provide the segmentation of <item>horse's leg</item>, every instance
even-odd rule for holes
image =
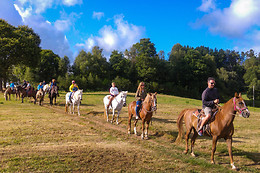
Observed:
[[[146,125],[145,136],[144,135],[145,139],[148,139],[148,133],[149,125],[150,121],[146,121]]]
[[[55,106],[56,104],[56,95],[55,97]]]
[[[138,121],[138,119],[135,119],[134,124],[134,134],[137,135],[137,132],[136,125]]]
[[[107,122],[109,122],[109,114],[107,106],[105,106],[105,110],[107,118]]]
[[[186,127],[186,131],[185,138],[186,148],[184,152],[186,154],[187,154],[189,149],[188,148],[189,135],[190,135],[192,128],[190,127]]]
[[[72,114],[74,114],[75,110],[75,103],[73,101],[72,105],[73,103],[73,109],[72,112],[73,110]]]
[[[77,106],[78,112],[78,116],[80,116],[80,103],[78,103]]]
[[[114,118],[115,110],[116,109],[112,108],[113,112],[112,110],[112,118],[111,123],[113,123]]]
[[[230,160],[230,163],[232,167],[232,169],[236,169],[235,170],[237,169],[234,164],[233,160],[232,147],[232,137],[227,137],[229,138],[225,138],[228,148]]]
[[[119,117],[120,111],[118,111],[117,114],[117,122],[116,120],[118,126],[119,122]]]
[[[194,151],[193,151],[195,143],[196,137],[197,139],[198,134],[194,128],[193,127],[193,131],[194,133],[191,139],[191,154],[194,158],[195,156]]]
[[[216,150],[216,148],[217,140],[218,140],[217,136],[213,136],[212,139],[212,146],[211,159],[211,163],[214,164],[215,164],[214,159],[214,154]]]
[[[129,109],[128,114],[129,115],[128,122],[128,134],[131,134],[131,123],[132,115],[133,115]]]
[[[144,135],[145,125],[145,119],[142,119],[142,130],[141,139],[144,139]]]
[[[70,114],[72,114],[72,104],[74,103],[70,103]]]

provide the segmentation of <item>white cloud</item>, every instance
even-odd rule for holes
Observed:
[[[82,4],[82,0],[62,0],[63,4],[67,6],[73,6],[78,4]]]
[[[114,27],[105,25],[104,27],[99,30],[99,36],[92,36],[89,38],[83,43],[78,43],[76,46],[85,48],[87,51],[91,51],[91,50],[94,46],[98,46],[104,50],[104,54],[107,58],[113,50],[124,51],[129,48],[134,44],[138,42],[142,37],[145,29],[142,27],[131,24],[124,20],[124,16],[122,15],[118,15],[114,17],[114,21],[116,28],[112,28]]]
[[[202,4],[200,10],[206,13],[202,18],[197,21],[195,25],[200,26],[204,26],[208,27],[209,31],[214,34],[220,35],[228,38],[233,39],[236,45],[234,47],[244,51],[245,48],[248,49],[255,47],[259,50],[260,46],[260,39],[256,39],[255,34],[259,32],[260,20],[260,0],[232,0],[229,7],[222,9],[220,9],[215,6],[215,8],[211,8],[213,11],[208,10],[207,5],[210,1],[202,0]],[[206,8],[202,8],[203,5]]]
[[[215,10],[216,8],[215,0],[202,0],[202,5],[199,7],[198,8],[199,10],[205,12],[209,12],[211,10]]]
[[[70,20],[58,20],[56,21],[55,21],[54,25],[57,30],[60,31],[65,31],[70,29],[71,24]]]
[[[104,18],[104,13],[102,12],[96,12],[94,11],[92,16],[94,19],[98,19],[99,21],[103,16]]]
[[[203,18],[198,21],[197,24],[202,25],[206,25],[212,33],[219,34],[224,36],[233,37],[240,37],[246,32],[251,29],[255,26],[259,26],[260,24],[260,0],[232,0],[230,7],[223,9],[216,9],[204,15]]]

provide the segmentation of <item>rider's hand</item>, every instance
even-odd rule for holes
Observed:
[[[216,104],[218,104],[219,103],[219,99],[215,99],[214,102]]]

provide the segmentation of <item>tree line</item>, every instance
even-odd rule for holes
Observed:
[[[170,53],[166,56],[164,51],[157,52],[154,43],[148,38],[144,38],[139,41],[123,52],[115,50],[112,52],[108,60],[103,54],[103,49],[97,46],[93,47],[92,51],[88,52],[81,50],[72,63],[67,56],[60,57],[50,50],[41,49],[39,45],[41,41],[39,36],[33,30],[27,26],[21,26],[15,27],[9,24],[5,20],[0,20],[0,78],[1,84],[11,80],[16,81],[28,80],[36,86],[41,81],[49,81],[53,78],[57,79],[58,84],[60,88],[67,91],[72,79],[77,81],[79,87],[87,91],[101,91],[108,90],[112,81],[116,82],[119,89],[135,92],[139,82],[144,81],[149,91],[186,97],[201,99],[201,93],[207,86],[206,82],[208,77],[215,77],[217,83],[216,85],[223,101],[228,99],[233,96],[235,92],[245,92],[250,99],[253,97],[253,85],[255,89],[255,99],[260,99],[260,54],[256,54],[253,49],[242,53],[233,50],[213,49],[203,46],[194,48],[189,46],[183,46],[178,43],[173,46]]]

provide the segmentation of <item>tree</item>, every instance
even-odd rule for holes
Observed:
[[[5,83],[8,78],[9,74],[8,73],[10,68],[15,65],[22,64],[27,65],[25,66],[31,67],[35,66],[38,62],[40,58],[40,50],[41,50],[39,46],[41,41],[39,37],[32,29],[27,26],[21,26],[15,27],[9,24],[5,21],[1,19],[0,20],[0,81]],[[0,86],[0,90],[2,86],[2,84],[1,83]]]

